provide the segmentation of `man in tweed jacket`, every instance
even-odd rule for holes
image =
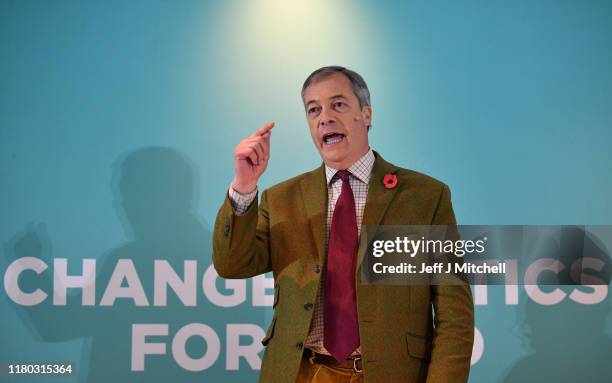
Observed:
[[[331,219],[342,181],[334,177],[338,170],[349,170],[350,184],[354,196],[357,225],[455,225],[449,189],[446,185],[426,175],[391,165],[369,147],[368,136],[372,113],[368,89],[360,75],[341,67],[324,67],[312,73],[304,84],[302,94],[312,138],[324,162],[319,168],[288,180],[263,191],[260,205],[257,204],[257,181],[267,167],[272,123],[265,125],[235,148],[235,176],[215,223],[213,247],[213,263],[219,275],[226,278],[246,278],[272,271],[275,279],[274,314],[272,322],[262,343],[266,346],[260,377],[260,382],[342,381],[320,377],[347,366],[343,364],[324,366],[325,373],[308,369],[307,356],[311,354],[326,363],[330,359],[323,343],[323,309],[327,254],[327,242]],[[473,304],[469,285],[398,286],[362,284],[359,278],[363,251],[359,251],[355,269],[355,303],[358,315],[359,345],[349,358],[356,367],[351,382],[467,382],[473,341]],[[385,177],[394,179],[393,187],[384,184]]]

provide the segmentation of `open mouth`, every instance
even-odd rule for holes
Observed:
[[[345,135],[340,133],[330,133],[323,136],[323,143],[326,145],[332,145],[337,144],[343,141]]]

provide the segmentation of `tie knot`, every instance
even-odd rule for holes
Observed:
[[[341,170],[337,172],[338,179],[339,178],[344,182],[348,182],[350,173],[348,170]]]

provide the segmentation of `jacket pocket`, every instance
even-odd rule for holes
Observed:
[[[424,337],[410,333],[406,333],[406,343],[408,352],[411,356],[428,361],[432,360],[431,359],[431,355],[432,345],[431,341]]]
[[[261,341],[262,345],[267,346],[267,345],[272,338],[274,334],[274,330],[277,318],[277,314],[276,316],[275,314],[270,325],[265,336]]]

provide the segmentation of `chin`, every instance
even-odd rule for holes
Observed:
[[[345,156],[343,156],[339,153],[335,151],[330,151],[326,150],[321,152],[322,157],[331,160],[336,161],[340,160]]]

